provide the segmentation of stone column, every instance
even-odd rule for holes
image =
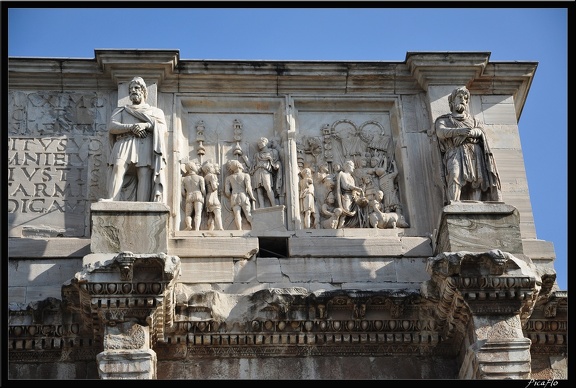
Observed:
[[[102,379],[156,379],[156,353],[150,349],[149,327],[142,326],[133,322],[127,322],[113,326],[105,325],[104,346],[105,350],[97,355],[99,377]]]
[[[102,343],[104,351],[97,355],[98,370],[101,379],[155,379],[157,358],[153,347],[158,342],[163,342],[165,329],[174,325],[174,286],[180,274],[180,259],[176,256],[167,256],[169,209],[165,204],[154,202],[105,201],[91,204],[91,253],[83,258],[83,270],[62,289],[67,301],[77,301],[83,306],[81,310],[85,325],[93,329],[94,344]]]
[[[433,279],[423,284],[422,293],[425,297],[438,301],[436,318],[439,323],[442,337],[445,341],[452,341],[454,348],[459,350],[462,363],[459,374],[460,379],[529,379],[531,370],[530,339],[523,337],[522,325],[534,307],[542,282],[534,267],[508,253],[496,249],[481,253],[460,251],[455,253],[447,252],[428,259],[427,269]]]
[[[432,279],[423,286],[422,293],[438,301],[438,322],[443,326],[441,330],[443,338],[454,342],[454,347],[459,349],[462,362],[459,378],[464,379],[530,379],[531,363],[530,347],[532,341],[524,336],[522,327],[533,309],[542,286],[542,279],[535,266],[513,255],[523,256],[523,252],[519,226],[519,215],[515,207],[498,202],[484,202],[464,201],[445,206],[439,220],[438,232],[433,241],[435,256],[428,259],[427,269]]]

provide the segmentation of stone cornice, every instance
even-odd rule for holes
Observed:
[[[96,61],[103,72],[111,77],[116,83],[127,82],[136,74],[147,80],[160,85],[165,78],[174,74],[176,68],[179,62],[179,50],[95,50],[95,55]]]
[[[568,303],[567,292],[563,291],[557,291],[540,297],[530,316],[523,326],[524,335],[532,340],[531,352],[543,354],[561,354],[567,352],[568,312]]]
[[[533,61],[519,62],[489,62],[491,52],[407,52],[406,61],[411,73],[422,88],[427,91],[430,86],[446,85],[467,86],[473,94],[479,94],[510,95],[514,96],[516,116],[519,119],[537,68],[538,63]]]
[[[149,82],[157,82],[161,92],[190,92],[199,93],[240,92],[262,93],[278,95],[306,91],[312,94],[336,93],[415,94],[427,89],[431,85],[467,85],[473,94],[513,95],[518,119],[521,112],[537,66],[537,62],[489,62],[490,53],[486,52],[408,52],[404,62],[382,61],[284,61],[180,60],[178,50],[112,50],[100,49],[95,51],[95,59],[55,58],[8,58],[9,89],[63,90],[115,90],[118,83],[127,81],[137,73]]]
[[[95,60],[85,59],[57,58],[17,58],[10,58],[8,62],[8,81],[10,89],[59,91],[63,92],[73,90],[109,91],[116,88],[116,84],[106,75],[101,70]]]
[[[467,85],[482,74],[488,63],[490,55],[490,52],[430,52],[426,53],[414,52],[408,52],[406,56],[406,63],[415,79],[416,78],[422,89],[427,90],[430,85]]]
[[[338,356],[363,355],[368,356],[428,354],[452,356],[457,353],[471,313],[454,282],[449,282],[449,287],[454,293],[450,304],[429,302],[421,298],[418,293],[346,290],[309,294],[286,289],[263,290],[252,295],[252,299],[261,299],[268,305],[255,314],[270,316],[239,322],[222,322],[210,318],[213,314],[209,306],[183,303],[182,296],[178,297],[173,324],[163,326],[163,332],[152,345],[161,360],[172,360],[202,357],[238,357],[324,355]],[[102,342],[95,341],[90,331],[91,326],[99,321],[89,322],[73,317],[69,312],[82,310],[67,298],[67,311],[60,320],[52,317],[61,313],[59,301],[47,302],[22,311],[11,311],[9,330],[9,353],[12,360],[92,360],[102,349]],[[567,350],[567,299],[565,293],[551,294],[535,308],[531,318],[524,325],[524,335],[532,341],[531,352],[543,354],[556,354]],[[115,304],[117,300],[103,296],[97,299],[102,305]],[[145,304],[140,309],[132,305],[132,316],[138,310],[146,310]],[[111,293],[107,287],[98,287],[102,293]],[[122,306],[107,312],[122,312]],[[496,307],[501,301],[496,299],[490,302]],[[444,315],[441,310],[449,306]],[[31,315],[43,318],[34,320]],[[311,318],[294,318],[303,315]],[[465,289],[467,281],[461,280]]]

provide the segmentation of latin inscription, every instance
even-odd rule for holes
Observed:
[[[101,142],[94,138],[85,136],[61,138],[8,138],[8,213],[38,213],[63,212],[84,213],[86,204],[86,191],[91,182],[99,182],[102,171],[103,157],[101,150]],[[89,180],[87,172],[90,163],[93,167]]]
[[[20,236],[24,228],[52,231],[63,231],[63,236],[84,236],[89,222],[89,203],[100,197],[105,189],[107,144],[106,122],[111,110],[107,94],[46,91],[31,92],[23,91],[10,91],[8,98],[8,150],[7,159],[8,219],[11,236]]]

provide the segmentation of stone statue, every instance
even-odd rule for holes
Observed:
[[[164,202],[166,153],[165,137],[167,132],[166,120],[163,111],[146,103],[147,89],[145,82],[141,77],[134,77],[129,84],[129,96],[132,104],[117,108],[112,114],[108,127],[110,142],[112,149],[108,163],[111,168],[108,184],[108,198],[102,199],[117,201],[121,200],[151,202]]]
[[[467,200],[484,201],[501,201],[501,184],[495,161],[489,147],[482,123],[469,113],[469,107],[470,93],[466,87],[461,87],[452,91],[448,98],[449,105],[451,113],[438,117],[435,122],[435,128],[443,160],[444,176],[448,200],[453,201]]]
[[[198,174],[198,165],[194,162],[189,162],[185,164],[186,174],[182,179],[182,195],[185,199],[185,220],[186,230],[192,230],[192,219],[194,219],[194,230],[198,231],[200,228],[202,212],[204,205],[204,200],[206,193],[204,178]]]
[[[231,207],[234,213],[235,225],[238,230],[242,230],[242,212],[250,224],[252,222],[251,205],[251,200],[254,204],[256,200],[253,193],[251,184],[250,175],[244,172],[244,167],[238,160],[230,160],[228,163],[229,169],[231,173],[226,179],[225,184],[225,193],[230,199]]]
[[[316,214],[315,195],[314,184],[310,168],[304,168],[300,173],[301,178],[299,184],[300,211],[303,216],[304,228],[308,229],[312,228],[316,228]]]
[[[257,143],[259,151],[254,155],[250,173],[253,178],[253,187],[257,192],[259,208],[265,208],[265,200],[264,193],[265,193],[271,206],[277,205],[274,190],[275,177],[281,167],[281,165],[278,151],[276,149],[268,147],[269,140],[265,137],[261,137]]]
[[[218,172],[214,164],[210,162],[206,162],[202,167],[206,188],[206,206],[208,217],[207,224],[208,222],[208,230],[223,230],[221,211],[221,204],[218,195],[219,187]]]

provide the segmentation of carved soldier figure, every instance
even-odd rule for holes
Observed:
[[[147,89],[145,82],[141,77],[134,77],[129,84],[129,97],[133,104],[118,108],[112,113],[108,128],[112,149],[108,163],[111,167],[108,185],[108,197],[101,200],[122,200],[164,202],[166,153],[165,148],[165,137],[167,130],[165,117],[163,111],[146,103]]]
[[[218,230],[223,230],[221,212],[221,203],[218,197],[219,184],[217,171],[215,165],[210,162],[206,162],[202,167],[206,188],[206,207],[208,215],[208,230],[214,230],[214,228]]]
[[[322,220],[321,224],[324,229],[337,229],[342,228],[345,220],[345,216],[342,216],[342,209],[335,206],[335,201],[334,192],[330,191],[321,207],[321,213],[326,219]]]
[[[265,137],[261,137],[257,143],[259,151],[254,155],[251,170],[251,174],[253,177],[253,188],[257,191],[259,208],[265,207],[264,194],[265,192],[271,206],[276,206],[275,194],[273,189],[274,185],[275,177],[281,166],[278,150],[268,147],[269,140]]]
[[[182,178],[182,195],[185,199],[185,218],[186,230],[192,230],[192,218],[194,218],[194,230],[198,231],[200,228],[202,211],[204,204],[204,198],[206,194],[205,181],[203,177],[198,174],[198,165],[194,162],[189,162],[185,164],[187,175]]]
[[[501,201],[501,184],[495,161],[489,147],[482,123],[469,113],[469,107],[470,93],[466,87],[461,87],[452,91],[448,98],[451,113],[438,117],[435,122],[435,128],[443,160],[445,184],[449,201],[458,201],[462,199],[473,200],[482,200]]]

